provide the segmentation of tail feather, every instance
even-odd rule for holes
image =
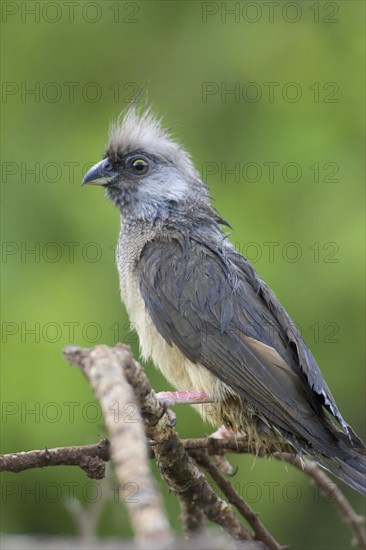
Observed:
[[[358,464],[352,465],[338,458],[318,457],[317,462],[351,487],[366,497],[366,478],[365,467],[361,472]],[[365,458],[360,455],[360,459]],[[355,462],[353,458],[351,462]]]
[[[336,440],[329,453],[329,444],[326,445],[327,449],[325,453],[316,452],[313,447],[306,449],[306,452],[312,456],[321,466],[328,470],[351,487],[366,497],[366,450],[359,438],[352,433],[350,438],[341,432],[334,429],[333,435],[336,435]]]

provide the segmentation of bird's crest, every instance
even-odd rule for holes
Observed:
[[[111,124],[107,149],[107,155],[113,158],[120,157],[135,151],[144,152],[154,155],[168,161],[176,161],[177,157],[184,155],[189,161],[189,155],[172,137],[168,129],[163,127],[161,119],[157,118],[152,112],[150,107],[142,108],[138,106],[134,101],[131,106],[120,114],[115,123]]]

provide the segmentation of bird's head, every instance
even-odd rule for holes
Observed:
[[[149,110],[139,112],[134,104],[122,118],[112,125],[103,160],[90,169],[83,179],[83,184],[91,184],[105,186],[107,197],[111,199],[121,211],[123,216],[150,221],[168,217],[172,214],[196,208],[207,208],[209,195],[206,187],[193,165],[190,157],[183,147],[173,140],[168,130],[163,128],[160,121],[153,116]]]

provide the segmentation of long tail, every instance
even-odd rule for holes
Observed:
[[[336,439],[331,447],[328,442],[324,445],[325,449],[320,448],[320,452],[315,451],[313,447],[307,448],[306,452],[310,455],[323,467],[328,470],[355,490],[366,496],[366,448],[358,437],[351,431],[349,437],[343,433],[333,428],[332,432]]]

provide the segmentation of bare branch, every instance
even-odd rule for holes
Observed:
[[[256,539],[260,540],[271,550],[283,550],[288,547],[280,545],[268,531],[259,519],[258,514],[254,512],[244,500],[237,493],[230,482],[226,479],[215,465],[210,460],[206,451],[195,451],[194,456],[198,464],[202,465],[211,476],[225,495],[230,503],[234,505],[243,517],[246,519],[253,529],[255,534]]]
[[[197,503],[190,502],[186,500],[180,499],[181,514],[180,518],[182,522],[183,528],[187,538],[190,539],[198,534],[201,535],[206,533],[205,527],[206,517],[204,513]]]
[[[141,543],[133,540],[122,540],[116,537],[100,538],[94,538],[86,541],[78,537],[39,535],[27,534],[29,535],[16,535],[2,534],[1,545],[2,550],[87,550],[127,550],[151,550],[152,546],[148,544],[142,547]],[[202,536],[197,536],[187,541],[185,541],[178,537],[173,540],[169,546],[169,550],[206,550],[210,547],[210,550],[251,550],[263,550],[263,544],[256,541],[234,541],[221,533],[215,533]]]
[[[236,540],[252,540],[251,535],[240,522],[225,501],[221,500],[211,488],[193,460],[187,453],[177,435],[170,425],[161,425],[157,423],[163,415],[165,410],[156,397],[144,372],[125,346],[118,344],[114,349],[124,365],[128,365],[126,377],[133,388],[138,387],[137,391],[141,405],[141,414],[149,424],[147,431],[156,444],[152,447],[160,472],[167,482],[170,489],[178,495],[185,509],[190,509],[194,506],[198,506],[208,519],[218,524]]]
[[[153,447],[154,452],[161,474],[167,482],[171,490],[179,496],[181,500],[196,504],[203,510],[208,519],[218,524],[236,540],[249,540],[253,538],[237,518],[227,503],[218,497],[214,491],[210,486],[202,473],[197,467],[195,461],[188,455],[178,437],[172,430],[160,435],[159,444]]]
[[[279,453],[274,449],[269,449],[271,455],[278,460],[290,463],[309,476],[324,493],[329,496],[332,502],[337,509],[343,521],[349,525],[354,536],[352,543],[363,549],[366,549],[366,537],[364,528],[365,518],[355,512],[350,503],[339,488],[324,471],[314,462],[310,460],[301,458],[297,455],[285,452]],[[246,453],[251,454],[252,450],[245,438],[219,439],[210,438],[190,439],[182,440],[185,449],[191,452],[199,449],[203,449],[211,455],[216,455],[227,451],[237,453]],[[268,450],[263,450],[259,449],[257,456],[268,456]]]
[[[180,440],[173,428],[174,414],[159,402],[142,368],[134,359],[126,346],[119,344],[112,349],[102,345],[87,350],[70,345],[65,351],[65,356],[80,367],[92,385],[97,398],[101,404],[111,442],[104,438],[96,445],[75,446],[0,455],[0,471],[18,472],[32,468],[62,465],[74,465],[83,469],[90,478],[101,479],[105,474],[105,463],[112,458],[123,496],[135,483],[137,500],[128,509],[139,544],[158,544],[161,549],[168,544],[173,548],[175,543],[149,469],[148,458],[156,458],[159,469],[169,488],[180,498],[182,518],[186,532],[192,542],[197,540],[196,535],[203,533],[205,517],[220,526],[247,548],[260,548],[264,544],[272,550],[278,550],[282,548],[260,521],[257,515],[236,492],[216,466],[210,461],[209,456],[223,456],[228,452],[252,454],[253,450],[245,437],[226,439],[209,438]],[[360,548],[366,548],[366,538],[363,528],[364,518],[355,513],[346,497],[317,464],[288,452],[278,453],[273,449],[256,449],[256,456],[271,456],[292,464],[310,477],[324,493],[330,497],[344,521],[348,523],[354,535],[354,543]],[[254,530],[256,541],[238,519],[227,502],[219,498],[197,466],[197,462],[207,471],[226,496],[228,502],[234,505]],[[150,446],[146,444],[146,434],[150,440]]]
[[[314,462],[290,453],[274,453],[274,457],[278,460],[283,460],[294,465],[297,468],[309,476],[328,497],[337,509],[343,521],[349,525],[353,533],[354,537],[352,543],[362,549],[366,549],[366,536],[364,528],[365,521],[364,517],[356,513],[342,491],[339,488],[323,470]]]
[[[102,439],[98,444],[90,445],[64,447],[15,453],[0,455],[0,471],[5,471],[17,473],[29,469],[42,467],[63,465],[70,466],[78,466],[84,470],[88,477],[95,479],[102,479],[105,474],[105,462],[109,460],[109,449],[110,447],[108,439]]]
[[[138,539],[143,543],[152,543],[172,541],[173,536],[164,512],[159,494],[149,469],[147,448],[143,424],[139,413],[135,394],[130,385],[125,379],[123,365],[113,349],[101,345],[90,349],[84,349],[74,346],[68,346],[64,351],[65,357],[72,363],[79,366],[92,385],[94,392],[102,407],[106,426],[110,435],[111,446],[110,450],[121,492],[123,497],[128,497],[131,492],[131,486],[135,489],[134,498],[124,498],[131,520],[132,525]],[[135,421],[126,421],[126,413],[131,405],[135,407],[133,412],[136,417]]]
[[[240,436],[240,437],[225,438],[221,439],[212,437],[189,439],[183,439],[182,442],[186,450],[190,451],[202,449],[206,450],[211,455],[218,455],[226,452],[230,452],[242,454],[253,454],[253,445],[248,444],[248,440],[244,437]],[[266,449],[256,449],[255,454],[256,457],[266,457],[273,453],[275,453],[277,448],[275,446],[271,447],[266,447]]]

